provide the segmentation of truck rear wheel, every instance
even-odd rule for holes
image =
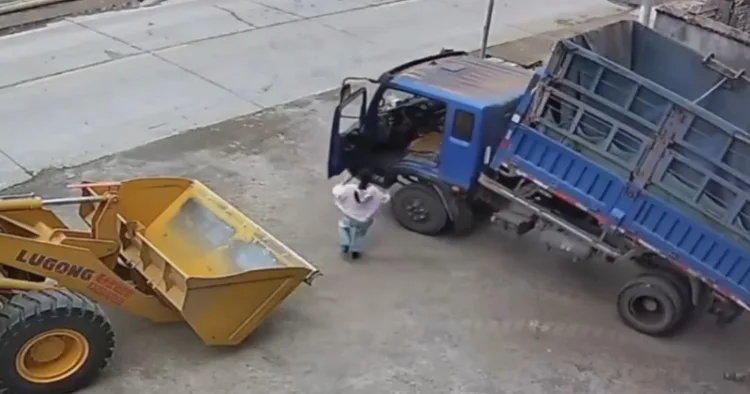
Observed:
[[[653,274],[644,274],[627,283],[620,291],[617,302],[618,313],[622,321],[631,328],[639,332],[650,336],[661,337],[673,335],[684,319],[686,311],[684,303],[690,300],[685,300],[676,285],[671,281],[661,276]]]
[[[107,365],[113,353],[114,335],[110,323],[100,307],[82,296],[65,290],[52,289],[41,291],[31,291],[15,295],[0,311],[0,394],[67,394],[78,390],[90,384]]]
[[[435,235],[441,232],[445,228],[448,223],[448,214],[439,194],[427,185],[417,183],[413,183],[404,186],[395,193],[392,199],[391,206],[393,214],[396,219],[401,226],[411,231],[425,235]]]
[[[643,273],[647,276],[652,274],[663,278],[671,282],[677,291],[680,297],[682,305],[681,318],[672,329],[673,334],[686,328],[694,319],[696,308],[692,301],[692,291],[688,279],[683,275],[678,272],[661,268],[650,273]]]

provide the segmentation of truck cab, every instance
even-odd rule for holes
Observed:
[[[365,169],[373,173],[378,184],[385,188],[401,185],[392,198],[393,213],[402,226],[415,232],[432,235],[442,231],[450,224],[458,232],[468,231],[473,224],[473,206],[477,196],[477,179],[488,164],[511,124],[511,118],[537,80],[533,72],[510,63],[478,58],[464,52],[444,51],[439,54],[413,61],[390,70],[377,79],[349,78],[342,83],[338,105],[334,112],[330,141],[328,168],[329,179],[346,171],[354,175]],[[370,96],[366,85],[375,85]]]

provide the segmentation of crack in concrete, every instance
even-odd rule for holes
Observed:
[[[364,37],[359,36],[344,29],[339,29],[326,23],[315,21],[320,18],[344,14],[346,13],[359,11],[372,8],[377,8],[378,6],[389,5],[414,0],[396,0],[385,2],[386,3],[371,4],[367,6],[353,8],[342,11],[333,12],[307,17],[297,13],[254,0],[249,0],[252,2],[261,6],[298,18],[296,21],[311,21],[316,22],[325,27],[341,33],[353,38],[364,41],[369,44],[374,44],[376,43]]]
[[[9,154],[2,149],[0,149],[0,154],[5,157],[12,163],[24,172],[27,176],[32,177],[36,175],[35,173],[24,166],[19,162],[16,160]]]
[[[296,17],[297,19],[269,24],[264,26],[258,26],[250,27],[238,31],[190,40],[171,45],[166,46],[147,51],[143,49],[137,48],[141,52],[132,54],[127,54],[117,59],[108,59],[77,67],[75,67],[46,75],[22,80],[0,86],[0,90],[67,74],[95,67],[117,61],[145,55],[153,55],[157,52],[168,50],[174,48],[232,36],[254,31],[265,29],[296,23],[302,21],[311,21],[333,15],[336,15],[370,8],[374,8],[412,0],[396,0],[334,12],[326,13],[309,17],[306,17],[256,1],[250,0],[253,3],[263,7],[277,11]],[[62,21],[78,26],[135,48],[132,44],[128,43],[116,38],[95,30],[82,23],[74,21],[70,18],[66,18]],[[330,27],[329,25],[321,24],[341,33],[352,35],[351,33]],[[365,38],[359,37],[357,38],[367,41]]]
[[[253,29],[257,28],[257,26],[247,21],[240,16],[235,12],[231,10],[218,5],[212,5],[212,8],[213,7],[227,13],[233,17],[233,18],[249,27]]]
[[[179,69],[182,71],[200,79],[205,82],[230,94],[236,98],[253,105],[261,109],[265,108],[265,105],[243,96],[237,92],[190,69],[159,55],[159,54],[151,50],[147,50],[124,40],[92,28],[81,23],[70,21],[72,23],[78,26],[113,40],[119,42],[145,54],[147,54],[163,62]]]
[[[100,61],[91,63],[86,65],[75,67],[70,68],[62,71],[55,72],[39,77],[30,78],[21,80],[3,85],[0,85],[0,90],[11,88],[29,83],[38,81],[58,76],[63,75],[98,66],[110,63],[119,60],[145,54],[143,53],[139,53],[137,54],[129,55],[125,55],[117,59],[110,58],[110,59]]]

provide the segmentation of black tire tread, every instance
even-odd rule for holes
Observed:
[[[691,326],[699,316],[693,303],[692,297],[693,293],[688,278],[676,271],[663,268],[642,274],[641,276],[648,275],[654,275],[659,276],[672,283],[682,298],[682,308],[683,308],[681,320],[675,325],[671,331],[671,335],[681,332]]]
[[[679,323],[684,320],[685,307],[680,292],[675,283],[663,276],[651,273],[647,273],[638,276],[625,284],[621,289],[618,295],[617,305],[619,313],[622,295],[632,288],[638,286],[649,285],[657,287],[664,291],[674,306],[676,313],[676,317],[669,326],[659,332],[647,333],[630,326],[634,329],[644,334],[656,337],[668,337],[674,335],[679,327]],[[630,324],[623,317],[620,311],[620,318],[629,326]]]
[[[394,216],[401,226],[410,231],[416,232],[425,235],[436,235],[442,232],[448,224],[449,220],[447,211],[437,192],[428,185],[423,183],[413,183],[406,185],[396,191],[391,200],[391,208]],[[438,209],[437,206],[444,211],[441,214],[445,216],[440,222],[441,225],[437,227],[420,230],[411,228],[404,224],[403,214],[397,206],[401,199],[404,193],[411,192],[418,191],[425,194],[427,196],[434,198],[435,208]]]
[[[60,394],[74,391],[89,385],[109,363],[114,353],[115,339],[111,323],[100,306],[83,296],[65,289],[47,289],[43,290],[22,292],[16,295],[0,309],[0,355],[13,337],[20,335],[31,327],[36,327],[52,322],[49,328],[55,328],[54,323],[55,319],[62,317],[68,318],[72,317],[85,323],[100,331],[106,339],[106,343],[90,343],[90,347],[103,346],[105,350],[98,352],[102,356],[83,371],[83,375],[77,378],[77,384],[60,392]],[[0,394],[27,394],[20,392],[10,383],[2,380],[3,371],[0,371]],[[5,370],[14,369],[14,366],[5,365],[0,367]],[[45,393],[52,394],[59,394],[48,389]],[[92,351],[90,355],[98,353]]]
[[[659,277],[671,283],[679,294],[683,303],[683,307],[687,308],[692,305],[690,284],[676,272],[670,271],[663,269],[659,269],[643,273],[638,277],[647,277],[654,276]]]
[[[476,220],[471,204],[467,201],[463,199],[458,199],[455,203],[457,208],[458,208],[456,213],[457,217],[452,221],[454,235],[461,236],[466,236],[472,233],[475,228]]]

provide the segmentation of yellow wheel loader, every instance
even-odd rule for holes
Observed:
[[[71,186],[82,191],[80,197],[44,199],[31,195],[0,196],[0,394],[60,394],[73,392],[91,383],[112,357],[115,343],[113,329],[99,302],[157,322],[186,321],[206,344],[222,346],[239,345],[302,281],[310,284],[319,271],[201,183],[184,178],[141,178],[122,182],[86,183]],[[79,215],[89,225],[90,231],[72,230],[49,207],[77,204]]]

